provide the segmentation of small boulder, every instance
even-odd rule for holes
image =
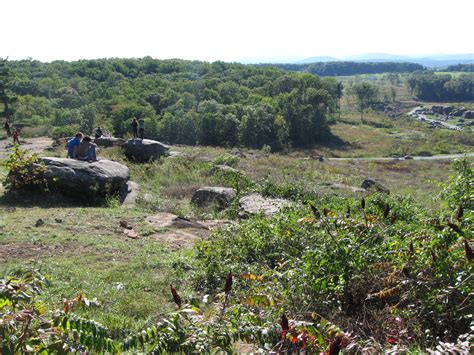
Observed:
[[[121,138],[111,137],[106,137],[102,136],[102,137],[94,139],[94,143],[98,145],[100,147],[107,147],[120,146],[124,144],[125,140]]]
[[[240,213],[243,217],[250,214],[257,214],[262,213],[267,216],[273,215],[281,211],[283,207],[287,206],[290,202],[286,200],[282,199],[274,198],[268,198],[256,193],[249,195],[245,196],[240,199],[239,202]]]
[[[373,189],[374,189],[380,192],[389,194],[390,193],[389,189],[385,187],[385,186],[371,178],[366,178],[363,182],[361,186],[361,188],[368,190]]]
[[[160,159],[160,157],[168,155],[169,147],[161,142],[145,139],[128,139],[123,145],[124,150],[126,155],[128,159],[138,162],[147,162]]]
[[[191,202],[199,207],[206,207],[215,204],[221,209],[223,209],[230,206],[231,202],[235,198],[236,194],[235,190],[233,188],[217,187],[204,187],[199,189],[194,193],[192,197]]]
[[[210,172],[211,174],[215,174],[220,172],[225,173],[233,173],[238,174],[240,173],[239,170],[233,168],[227,165],[221,164],[223,165],[216,165],[212,168]]]
[[[130,174],[129,170],[126,166],[119,163],[108,160],[102,160],[90,163],[88,162],[71,159],[48,157],[41,158],[47,168],[46,175],[49,186],[52,191],[57,191],[66,195],[79,196],[84,196],[90,194],[104,196],[110,193],[119,193],[127,182]]]
[[[443,106],[443,114],[446,115],[450,115],[451,113],[454,109],[454,107],[450,106]]]
[[[443,106],[433,105],[431,111],[435,114],[442,115],[444,111],[444,107]]]
[[[122,206],[127,207],[133,207],[135,206],[139,191],[139,186],[136,182],[130,181],[128,181],[124,186],[121,192],[121,194]]]

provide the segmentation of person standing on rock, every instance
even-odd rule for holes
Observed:
[[[14,128],[12,135],[13,139],[13,144],[17,144],[20,145],[19,137],[19,133],[18,129]]]
[[[144,139],[144,134],[145,122],[143,118],[140,118],[138,122],[139,124],[139,134],[141,139]]]
[[[78,159],[79,155],[78,156],[79,149],[79,145],[84,135],[80,132],[78,132],[75,137],[68,142],[67,147],[68,151],[67,153],[67,157],[73,159]]]
[[[132,126],[133,135],[134,139],[137,138],[138,138],[138,122],[136,118],[133,118],[131,126]]]

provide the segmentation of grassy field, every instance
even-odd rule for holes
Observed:
[[[364,177],[372,177],[384,184],[395,194],[409,195],[426,206],[432,206],[432,198],[438,190],[436,181],[444,181],[451,172],[449,161],[339,162],[322,162],[309,158],[310,152],[295,152],[290,155],[264,153],[260,151],[241,150],[239,158],[231,155],[231,151],[220,148],[174,147],[187,155],[181,158],[167,158],[162,161],[143,165],[130,165],[133,180],[139,182],[141,199],[135,208],[123,208],[112,198],[104,206],[86,207],[56,200],[45,201],[24,195],[19,201],[0,199],[0,256],[2,260],[0,271],[1,275],[14,274],[27,269],[37,269],[52,277],[52,284],[42,296],[51,306],[60,308],[63,298],[72,298],[82,291],[90,298],[96,297],[102,306],[78,312],[95,319],[113,329],[139,329],[172,308],[168,284],[178,282],[183,293],[192,291],[184,276],[176,273],[176,263],[183,264],[191,251],[184,249],[177,250],[156,238],[156,232],[145,220],[146,216],[161,211],[174,213],[192,219],[233,219],[233,214],[211,210],[198,210],[189,203],[194,190],[205,185],[235,186],[235,181],[209,173],[215,163],[228,163],[239,169],[246,177],[245,189],[257,189],[269,182],[283,186],[292,184],[316,196],[341,195],[354,195],[349,190],[331,187],[334,182],[359,187]],[[137,239],[128,239],[119,223],[127,220],[141,236]],[[101,152],[105,156],[125,163],[118,149],[112,148]],[[38,219],[45,221],[44,225],[36,226]]]

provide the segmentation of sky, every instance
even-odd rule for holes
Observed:
[[[239,61],[250,58],[334,56],[338,57],[363,53],[383,53],[411,55],[474,53],[472,15],[474,11],[474,0],[235,0],[8,0],[0,0],[1,22],[0,57],[14,59],[32,58],[43,61],[122,57],[137,58],[147,56],[160,59],[175,58],[203,60]]]

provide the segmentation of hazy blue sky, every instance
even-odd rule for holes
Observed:
[[[473,26],[474,0],[291,0],[153,0],[0,0],[1,22],[0,56],[15,59],[30,57],[44,61],[59,59],[72,60],[84,58],[127,57],[183,58],[187,59],[235,61],[251,57],[306,57],[324,55],[337,56],[373,52],[397,54],[474,53]]]

